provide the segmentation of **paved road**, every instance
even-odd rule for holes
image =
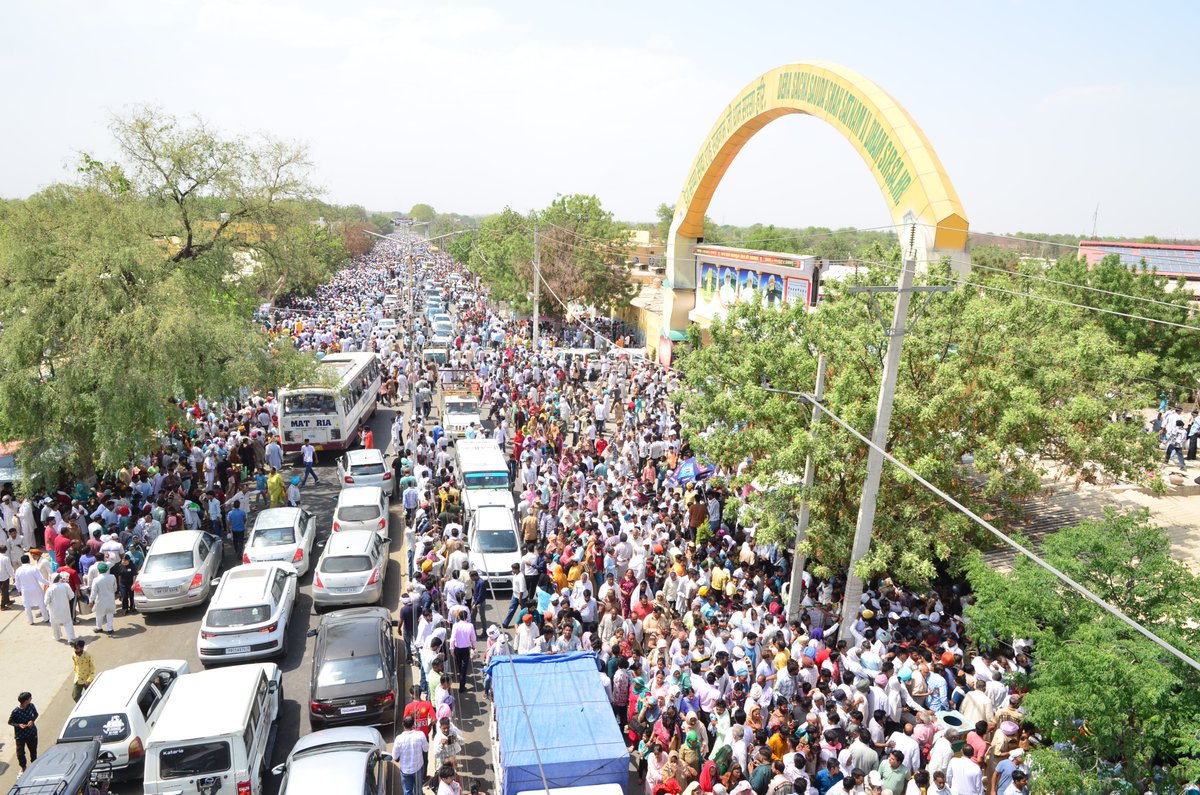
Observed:
[[[0,682],[0,708],[11,701],[14,707],[18,691],[29,688],[42,715],[39,720],[41,748],[49,748],[71,709],[70,652],[65,645],[54,642],[46,626],[29,627],[20,612],[0,613]],[[90,617],[81,618],[76,633],[89,641],[88,647],[101,670],[136,661],[163,658],[186,658],[193,670],[202,670],[194,644],[204,608],[152,615],[118,616],[113,639],[92,634]],[[284,672],[285,703],[280,717],[273,765],[283,761],[298,738],[310,732],[307,705],[313,646],[305,634],[320,621],[311,609],[311,571],[303,576],[289,627],[289,654],[279,663]],[[481,696],[481,676],[475,671],[471,691],[460,696],[455,718],[468,743],[460,762],[466,773],[486,788],[491,787],[490,752],[487,737],[487,706]],[[328,535],[339,488],[334,469],[336,454],[321,455],[316,468],[321,484],[304,487],[301,504],[318,516],[319,540]],[[391,513],[391,559],[385,581],[384,604],[395,613],[405,573],[402,512],[394,507]],[[0,776],[0,792],[6,792],[18,776],[10,730],[5,729]],[[387,447],[394,411],[381,406],[371,423],[377,446]],[[491,621],[499,621],[508,603],[490,602],[486,614]],[[141,793],[140,781],[113,788],[122,795]],[[237,565],[231,548],[226,550],[225,567]],[[393,727],[379,727],[389,744],[394,735]],[[407,671],[402,692],[406,691],[412,673]]]

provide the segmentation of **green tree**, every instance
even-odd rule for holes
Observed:
[[[897,457],[980,513],[1001,521],[1020,517],[1023,501],[1038,492],[1049,467],[1081,482],[1116,476],[1140,481],[1157,456],[1153,441],[1138,424],[1112,423],[1111,415],[1148,399],[1144,383],[1128,380],[1150,366],[1146,358],[1125,356],[1100,328],[1081,320],[1079,311],[966,288],[936,295],[906,338],[887,447]],[[806,547],[819,575],[842,573],[848,561],[864,475],[865,446],[827,421],[815,439],[809,434],[809,410],[796,398],[762,389],[812,391],[818,351],[829,357],[825,400],[830,409],[870,435],[887,342],[864,296],[845,294],[835,282],[818,312],[799,305],[775,309],[742,304],[710,329],[712,341],[682,359],[686,389],[678,391],[685,434],[696,451],[731,470],[749,461],[735,485],[756,487],[743,512],[765,538],[789,540],[802,491],[799,480],[807,453],[815,455],[817,477],[809,497],[811,516]],[[980,538],[971,522],[894,468],[885,467],[871,549],[859,566],[863,576],[886,572],[910,582],[932,578],[939,567],[952,567]],[[871,281],[886,283],[895,271],[876,266]],[[891,318],[891,307],[882,299],[879,315]]]
[[[627,263],[630,248],[624,228],[615,222],[611,213],[603,209],[599,199],[593,195],[574,194],[559,197],[537,216],[541,254],[541,274],[552,292],[568,303],[577,302],[609,311],[628,303],[635,293]],[[549,305],[557,307],[557,303],[551,296]],[[561,312],[561,306],[552,311]]]
[[[245,386],[275,387],[311,369],[312,360],[271,348],[250,315],[257,298],[247,286],[256,271],[255,253],[277,245],[280,262],[293,232],[312,225],[296,208],[310,197],[304,151],[267,141],[257,144],[219,137],[200,122],[185,128],[171,117],[140,108],[112,124],[124,160],[108,165],[84,156],[81,185],[55,185],[9,208],[0,221],[0,317],[4,344],[0,346],[0,438],[24,440],[21,452],[26,473],[52,484],[67,471],[85,475],[98,468],[114,467],[155,443],[158,434],[179,418],[173,399],[233,394]]]
[[[657,221],[653,228],[653,239],[665,244],[667,240],[673,220],[674,212],[674,206],[666,203],[661,203],[655,210]]]
[[[1200,773],[1200,674],[1089,602],[1030,560],[1018,558],[1011,573],[996,572],[976,553],[966,567],[975,597],[967,610],[972,641],[985,650],[1020,637],[1034,642],[1035,666],[1024,705],[1029,719],[1052,747],[1034,751],[1034,792],[1144,793],[1160,766],[1177,782],[1194,780]],[[1108,510],[1103,519],[1084,522],[1048,537],[1041,552],[1043,558],[1120,610],[1194,657],[1200,657],[1200,632],[1193,621],[1200,606],[1200,579],[1172,557],[1169,536],[1150,522],[1146,511],[1121,515]],[[1086,731],[1080,731],[1078,721],[1086,721]]]
[[[393,220],[395,216],[389,213],[372,213],[368,219],[373,231],[385,235],[390,234],[395,231]]]
[[[532,262],[533,246],[529,219],[509,207],[502,212],[485,218],[478,232],[472,236],[467,259],[470,270],[491,288],[494,297],[498,300],[508,302],[522,310],[527,310],[531,305],[528,295],[532,289]],[[459,250],[464,245],[461,236],[458,240]]]
[[[407,216],[415,222],[422,223],[431,222],[435,219],[437,214],[433,207],[428,204],[418,203],[413,205]]]

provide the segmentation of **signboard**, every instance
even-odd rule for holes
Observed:
[[[754,302],[766,306],[779,306],[789,302],[811,305],[816,301],[812,286],[816,278],[817,259],[810,256],[773,255],[773,253],[699,246],[696,250],[696,272],[699,276],[694,313],[700,322],[724,315],[737,303]]]

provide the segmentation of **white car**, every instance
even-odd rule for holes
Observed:
[[[346,488],[341,491],[336,505],[331,529],[333,533],[364,530],[372,531],[384,538],[389,538],[389,523],[388,504],[381,488],[377,486],[366,486],[357,488]]]
[[[447,395],[443,398],[444,416],[441,421],[447,433],[453,437],[462,438],[466,436],[469,428],[473,424],[478,432],[482,435],[482,422],[479,410],[479,402],[476,397],[469,395]]]
[[[106,765],[98,768],[102,773],[110,770],[114,778],[122,780],[141,778],[145,758],[145,744],[160,715],[178,677],[189,672],[188,662],[176,659],[136,662],[101,671],[84,692],[72,710],[58,736],[58,740],[78,740],[99,737],[101,741],[100,753],[109,752],[115,756],[110,766]]]
[[[389,784],[394,769],[386,744],[378,731],[372,727],[347,726],[317,731],[300,738],[288,756],[286,763],[277,766],[270,772],[283,777],[278,791],[280,795],[325,795],[336,792],[353,792],[365,795],[399,795],[401,786]]]
[[[288,645],[287,636],[290,614],[296,598],[297,586],[296,570],[288,563],[270,562],[241,565],[229,570],[222,578],[203,618],[197,638],[197,652],[202,664],[253,659],[275,655],[286,656]]]
[[[443,312],[444,313],[435,314],[432,319],[432,323],[435,327],[441,324],[448,326],[452,326],[453,322],[450,314]]]
[[[211,593],[223,559],[223,544],[220,537],[201,531],[181,530],[161,534],[151,545],[133,586],[134,604],[137,610],[148,613],[183,608],[204,603]]]
[[[299,507],[282,507],[263,510],[256,517],[253,526],[246,539],[242,560],[243,564],[266,562],[289,562],[299,575],[303,575],[309,568],[316,531],[316,517]]]
[[[388,540],[373,532],[355,531],[342,531],[329,536],[315,569],[312,587],[313,607],[318,611],[327,606],[374,604],[382,599],[384,582],[389,562]]]
[[[379,338],[383,338],[395,332],[398,325],[396,319],[389,317],[383,317],[374,325],[374,335]]]
[[[374,448],[349,450],[337,460],[337,473],[343,489],[350,487],[379,486],[387,497],[392,498],[394,489],[393,472],[387,464],[382,451]]]
[[[471,567],[481,573],[491,592],[511,589],[512,564],[521,562],[521,546],[513,510],[507,506],[491,504],[482,506],[471,512],[468,519],[467,535],[468,561]]]

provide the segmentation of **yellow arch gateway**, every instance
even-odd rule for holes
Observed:
[[[671,286],[664,309],[664,334],[688,326],[688,313],[695,305],[696,273],[691,249],[703,235],[703,219],[714,194],[727,169],[748,140],[775,118],[794,113],[812,115],[832,125],[852,144],[870,168],[882,192],[907,256],[922,262],[947,255],[959,270],[970,266],[967,255],[968,219],[937,155],[914,120],[892,97],[870,80],[842,66],[823,62],[803,62],[781,66],[764,74],[745,87],[722,113],[699,151],[677,203],[667,243],[668,281]]]

